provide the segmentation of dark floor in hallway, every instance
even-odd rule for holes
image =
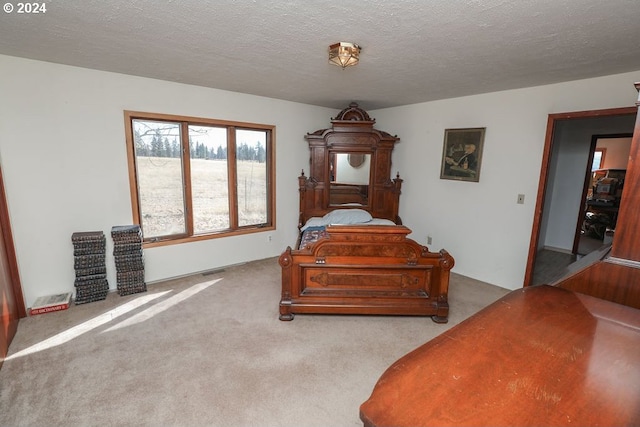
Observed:
[[[542,249],[537,253],[532,281],[531,285],[550,284],[562,276],[568,266],[579,258],[588,254],[602,247],[604,241],[591,238],[587,236],[582,236],[579,244],[578,255],[571,254],[547,249]]]

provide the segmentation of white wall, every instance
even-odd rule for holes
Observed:
[[[619,169],[626,169],[629,160],[629,156],[632,138],[599,138],[597,142],[597,148],[602,148],[606,150],[604,161],[600,168]]]
[[[446,248],[456,260],[454,272],[509,289],[520,288],[523,283],[532,228],[548,115],[554,113],[633,106],[637,97],[633,84],[640,79],[640,71],[594,79],[431,102],[368,112],[376,121],[376,127],[402,138],[395,148],[392,171],[398,171],[404,180],[401,200],[400,213],[404,223],[414,231],[410,237],[425,245],[427,236],[432,236],[431,251]],[[487,127],[479,183],[439,179],[445,128]],[[525,204],[516,204],[517,196],[525,193]]]
[[[295,243],[298,206],[297,176],[302,168],[308,170],[309,153],[304,134],[329,126],[336,110],[217,90],[28,60],[0,55],[0,94],[0,152],[21,278],[27,306],[38,296],[73,289],[74,276],[71,237],[74,231],[103,230],[107,236],[112,226],[132,223],[125,144],[123,110],[136,110],[276,125],[276,165],[277,231],[145,249],[146,278],[149,282],[277,255],[287,246]],[[433,237],[432,251],[445,248],[456,258],[455,272],[510,289],[522,287],[528,251],[547,120],[549,113],[633,106],[637,96],[632,82],[640,80],[640,72],[567,83],[432,102],[368,112],[377,122],[376,128],[401,136],[393,157],[392,175],[399,171],[404,181],[400,212],[404,221],[413,231],[411,237],[425,245],[427,234]],[[487,127],[479,183],[439,180],[444,128]],[[112,289],[116,286],[111,243],[108,237],[108,278]],[[519,192],[526,195],[524,206],[515,203]]]
[[[74,276],[71,234],[76,231],[102,230],[107,235],[107,264],[109,285],[114,290],[116,285],[110,230],[112,226],[132,223],[125,139],[123,110],[132,110],[276,125],[276,231],[146,249],[144,253],[146,280],[150,282],[252,260],[277,256],[286,246],[295,244],[298,207],[297,178],[302,168],[308,169],[308,147],[303,136],[311,130],[327,127],[334,110],[230,92],[35,61],[0,55],[0,136],[0,152],[19,270],[27,307],[39,296],[73,290]]]

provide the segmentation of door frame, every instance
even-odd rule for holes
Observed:
[[[21,318],[26,317],[26,308],[24,302],[24,298],[20,278],[11,226],[9,218],[9,212],[7,202],[2,170],[0,167],[0,225],[4,239],[3,243],[6,248],[10,271],[10,275],[12,279],[12,287],[13,293],[17,301],[18,317]]]
[[[542,219],[547,185],[549,177],[549,170],[553,145],[555,125],[557,121],[564,120],[591,118],[625,115],[636,115],[638,111],[636,107],[623,107],[618,108],[549,114],[547,124],[542,162],[535,208],[527,262],[523,286],[525,287],[530,286],[533,280],[533,274],[535,263]]]
[[[1,289],[0,302],[2,306],[0,309],[2,320],[0,323],[3,329],[0,333],[2,339],[0,339],[0,368],[2,365],[12,340],[17,330],[18,323],[20,318],[26,317],[26,311],[18,267],[14,243],[10,224],[8,207],[6,199],[2,170],[0,167],[0,227],[2,238],[0,245],[3,245],[3,251],[7,265],[2,268],[7,270],[2,274],[7,276],[10,283],[6,283],[6,289]],[[8,309],[7,313],[3,312]]]

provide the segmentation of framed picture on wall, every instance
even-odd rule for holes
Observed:
[[[462,129],[445,129],[444,141],[440,179],[446,179],[475,182],[479,181],[481,163],[485,132],[486,128],[466,128]]]

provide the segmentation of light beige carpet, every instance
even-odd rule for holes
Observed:
[[[299,315],[291,322],[279,322],[280,268],[275,257],[231,267],[212,274],[200,275],[148,285],[148,292],[123,297],[111,292],[106,300],[71,307],[65,311],[40,315],[22,319],[6,360],[0,371],[0,426],[360,426],[359,407],[369,396],[377,380],[387,367],[400,357],[506,294],[507,290],[453,274],[450,286],[450,321],[447,325],[433,323],[430,317]]]

